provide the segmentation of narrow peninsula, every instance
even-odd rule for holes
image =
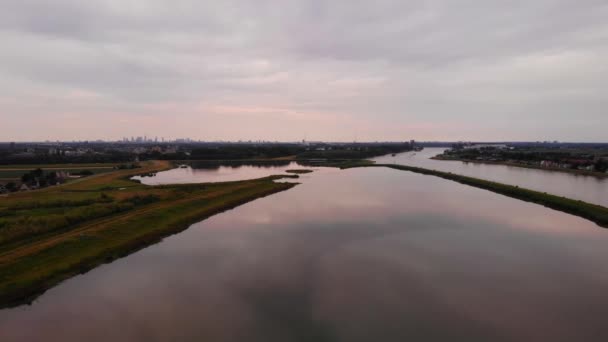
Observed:
[[[33,191],[14,193],[0,200],[0,307],[13,306],[29,302],[48,289],[61,281],[160,241],[164,237],[184,230],[192,223],[258,198],[295,187],[297,183],[277,182],[273,180],[289,177],[297,179],[297,175],[272,176],[259,179],[221,183],[151,186],[144,185],[130,179],[134,174],[153,173],[171,168],[171,163],[164,161],[143,162],[141,168],[116,171],[95,175],[61,185]]]

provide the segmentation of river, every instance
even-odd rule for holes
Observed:
[[[442,153],[446,148],[426,148],[422,151],[401,153],[394,156],[390,155],[374,158],[377,163],[388,163],[408,165],[448,172],[514,185],[539,191],[584,201],[608,207],[608,178],[600,178],[592,176],[555,171],[526,168],[493,164],[469,163],[458,161],[435,160],[430,158]]]
[[[338,170],[322,168],[299,179],[303,183],[288,191],[259,199],[195,224],[187,230],[133,254],[66,281],[46,292],[34,304],[0,311],[0,341],[374,341],[608,341],[608,326],[604,323],[608,312],[608,231],[584,219],[436,177],[383,168]]]

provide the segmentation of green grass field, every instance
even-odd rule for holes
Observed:
[[[18,164],[0,165],[0,170],[7,169],[32,170],[37,168],[46,169],[76,169],[99,168],[113,168],[121,163],[89,163],[77,164],[71,163],[69,164]]]
[[[54,171],[64,171],[73,174],[86,170],[91,172],[94,174],[110,172],[115,170],[113,166],[95,167],[80,167],[82,168],[74,167],[50,167],[47,165],[41,167],[42,170],[47,172]],[[21,169],[15,167],[11,168],[0,168],[0,179],[13,180],[19,180],[23,174],[27,173],[37,168],[29,168]]]

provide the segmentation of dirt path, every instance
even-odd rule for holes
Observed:
[[[208,192],[195,196],[191,196],[180,199],[162,202],[158,204],[149,206],[109,217],[98,219],[62,233],[36,241],[31,242],[4,252],[0,252],[0,266],[25,256],[30,255],[58,244],[71,238],[77,237],[81,234],[90,233],[105,229],[109,225],[113,225],[122,221],[156,211],[161,210],[165,207],[202,199],[211,199],[223,196],[232,192],[242,190],[253,187],[253,184],[245,184],[224,189],[222,191]]]

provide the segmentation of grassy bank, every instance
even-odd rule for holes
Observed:
[[[366,164],[368,165],[348,166],[344,168],[355,167],[385,167],[400,170],[435,176],[454,181],[471,186],[487,190],[514,198],[529,202],[537,203],[546,207],[581,217],[589,220],[604,228],[608,228],[608,208],[601,206],[577,200],[567,198],[510,185],[450,173],[411,166],[391,164]]]
[[[167,162],[145,162],[141,169],[116,171],[89,177],[80,181],[36,191],[13,194],[0,200],[0,306],[5,307],[20,304],[29,301],[63,280],[157,242],[169,235],[181,231],[197,221],[255,199],[288,189],[297,184],[291,183],[274,183],[275,179],[285,177],[267,177],[262,179],[222,183],[152,186],[148,186],[129,180],[134,174],[159,171],[171,167]]]
[[[330,167],[343,168],[341,169],[363,166],[373,166],[374,162],[369,160],[361,159],[338,159],[336,160],[299,160],[298,162],[300,165],[312,167],[318,166],[321,167]]]

